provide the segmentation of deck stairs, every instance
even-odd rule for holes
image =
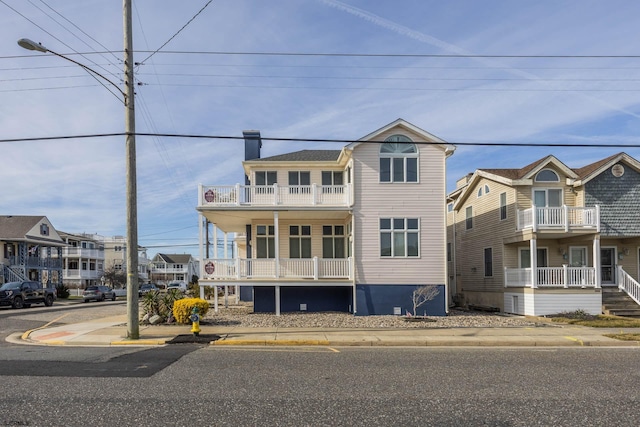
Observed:
[[[624,291],[616,287],[602,287],[602,312],[605,314],[629,317],[640,318],[640,306]]]

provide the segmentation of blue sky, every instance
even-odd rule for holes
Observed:
[[[448,163],[448,190],[453,190],[456,179],[478,168],[520,167],[551,153],[571,167],[579,167],[621,151],[640,159],[638,148],[618,148],[615,144],[640,144],[640,59],[638,51],[640,3],[634,0],[443,1],[419,0],[214,0],[160,51],[148,58],[191,19],[208,1],[134,0],[134,60],[146,62],[136,69],[137,132],[241,136],[246,129],[259,130],[263,137],[330,139],[357,139],[400,117],[449,142],[535,144],[600,144],[602,148],[460,146]],[[124,131],[124,104],[78,67],[59,58],[22,49],[15,42],[24,36],[92,67],[122,87],[122,5],[120,1],[89,0],[0,0],[0,126],[3,139],[111,133]],[[3,215],[46,215],[57,230],[112,235],[125,235],[125,149],[123,137],[0,143],[0,197]],[[197,254],[197,185],[242,183],[242,141],[137,137],[139,242],[154,252]],[[263,157],[299,149],[340,148],[336,143],[264,142]],[[246,53],[362,54],[371,56],[266,55]]]

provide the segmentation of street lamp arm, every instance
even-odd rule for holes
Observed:
[[[17,41],[18,45],[28,50],[34,50],[40,52],[46,53],[50,53],[75,64],[81,67],[90,73],[101,78],[113,86],[123,95],[126,104],[127,96],[123,90],[115,83],[103,75],[87,66],[64,55],[60,54],[45,47],[42,44],[31,41],[30,39],[23,38]]]

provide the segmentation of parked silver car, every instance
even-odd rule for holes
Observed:
[[[84,290],[83,295],[83,301],[87,302],[91,300],[99,301],[103,301],[106,299],[116,300],[116,295],[115,291],[111,288],[107,286],[89,286]]]

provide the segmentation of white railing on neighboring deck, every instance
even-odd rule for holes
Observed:
[[[236,184],[232,186],[206,186],[200,185],[199,198],[199,206],[311,206],[328,206],[345,207],[351,205],[351,190],[350,185],[318,185],[282,186],[275,184],[267,186],[245,185]]]
[[[264,259],[260,258],[246,259],[205,259],[203,265],[203,279],[237,280],[256,279],[348,279],[352,279],[352,258],[340,259],[323,259],[316,257],[308,259]]]
[[[596,272],[594,267],[571,267],[565,265],[561,267],[538,267],[533,273],[531,268],[505,268],[505,281],[504,286],[507,287],[537,287],[544,288],[561,287],[565,288],[578,287],[582,288],[593,287],[601,287],[596,282]],[[535,286],[532,282],[535,274],[536,282]]]
[[[626,272],[625,272],[621,266],[617,266],[618,272],[617,276],[618,284],[619,289],[623,290],[638,304],[640,304],[640,283],[631,276]]]
[[[600,211],[597,205],[591,208],[583,207],[570,207],[565,205],[561,207],[538,207],[534,206],[528,209],[518,211],[517,218],[517,230],[532,228],[534,232],[540,229],[558,229],[568,231],[574,229],[594,228],[599,232],[600,222]]]

